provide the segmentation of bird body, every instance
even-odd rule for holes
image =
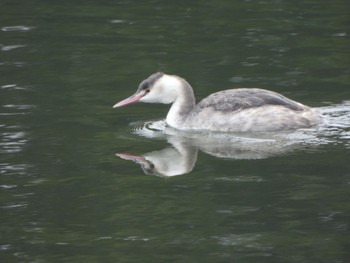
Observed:
[[[311,127],[320,123],[321,117],[314,109],[292,100],[278,93],[262,89],[252,88],[232,89],[216,92],[196,104],[193,90],[189,83],[181,77],[158,72],[153,74],[142,82],[134,95],[114,105],[115,108],[138,102],[172,104],[166,118],[167,124],[179,130],[205,130],[225,132],[262,132],[286,130]]]

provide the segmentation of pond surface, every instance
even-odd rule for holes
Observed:
[[[0,250],[2,262],[291,262],[349,262],[350,230],[350,31],[349,17],[350,5],[348,0],[318,1],[178,1],[172,3],[163,1],[32,1],[6,0],[0,2],[0,135],[0,165],[1,237]],[[242,134],[181,133],[168,128],[163,121],[169,106],[142,104],[112,110],[114,104],[133,93],[141,81],[157,70],[185,77],[194,88],[197,100],[222,89],[242,87],[255,87],[273,90],[315,108],[323,113],[326,121],[320,127],[284,133]]]

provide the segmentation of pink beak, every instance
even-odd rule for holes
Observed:
[[[130,97],[123,100],[117,103],[112,107],[115,108],[116,108],[124,106],[138,102],[143,96],[143,94],[135,94],[131,96]]]

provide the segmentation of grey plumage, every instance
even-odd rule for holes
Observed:
[[[216,111],[225,112],[234,112],[234,111],[252,108],[255,108],[268,105],[282,106],[290,109],[296,111],[301,111],[305,109],[304,106],[294,101],[289,99],[282,95],[271,91],[256,88],[252,89],[248,89],[244,88],[242,89],[234,89],[222,91],[212,94],[198,103],[195,110],[200,111],[206,108],[211,108]]]
[[[161,72],[157,72],[153,74],[146,79],[141,82],[136,93],[140,92],[141,91],[145,90],[152,87],[156,81],[164,75],[165,74]]]

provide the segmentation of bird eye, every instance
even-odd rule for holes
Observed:
[[[150,91],[150,89],[146,89],[145,92],[145,93],[149,93]]]

